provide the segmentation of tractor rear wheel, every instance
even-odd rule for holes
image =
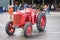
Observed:
[[[29,22],[27,22],[24,26],[24,36],[27,38],[31,36],[32,30],[32,24]]]
[[[10,21],[7,23],[5,30],[6,28],[6,33],[9,35],[13,35],[14,31],[15,33],[15,28],[12,27],[13,23],[14,22]]]
[[[39,13],[37,19],[37,29],[40,31],[44,31],[46,24],[46,17],[45,13]]]

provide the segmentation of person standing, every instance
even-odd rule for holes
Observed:
[[[54,5],[52,3],[51,8],[51,10],[54,11]]]
[[[47,5],[44,5],[43,8],[43,12],[44,10],[47,16],[47,7],[48,9]]]
[[[24,5],[24,9],[27,8],[29,8],[29,6],[26,2]]]
[[[21,6],[23,5],[19,4],[17,11],[21,10]]]
[[[15,11],[17,11],[18,7],[18,2],[15,2],[14,9],[15,7]]]
[[[50,14],[50,6],[48,4],[47,8],[47,12],[49,16]]]

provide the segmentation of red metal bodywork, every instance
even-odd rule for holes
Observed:
[[[26,9],[15,13],[13,16],[13,25],[16,26],[21,27],[27,22],[31,22],[33,24],[37,23],[36,22],[37,17],[38,13],[37,14],[34,12],[36,11],[31,8],[26,8]]]

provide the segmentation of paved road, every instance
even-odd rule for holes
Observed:
[[[16,27],[16,30],[13,36],[8,36],[5,31],[5,28],[6,24],[9,20],[9,15],[6,13],[2,13],[4,14],[0,14],[0,40],[60,40],[60,16],[47,16],[47,24],[44,32],[41,32],[39,33],[36,27],[36,25],[33,25],[33,32],[31,37],[27,39],[27,38],[24,37],[23,33],[23,29],[17,29]]]

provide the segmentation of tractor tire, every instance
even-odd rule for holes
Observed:
[[[27,22],[24,26],[24,35],[27,39],[28,38],[31,36],[32,32],[32,24],[29,22]]]
[[[38,31],[41,32],[39,31],[44,31],[46,24],[46,17],[45,13],[42,13],[42,12],[38,14],[37,21],[36,22]]]
[[[13,35],[14,31],[15,33],[15,28],[12,27],[13,23],[14,22],[10,21],[6,24],[6,28],[4,29],[6,29],[6,33],[9,35]]]

